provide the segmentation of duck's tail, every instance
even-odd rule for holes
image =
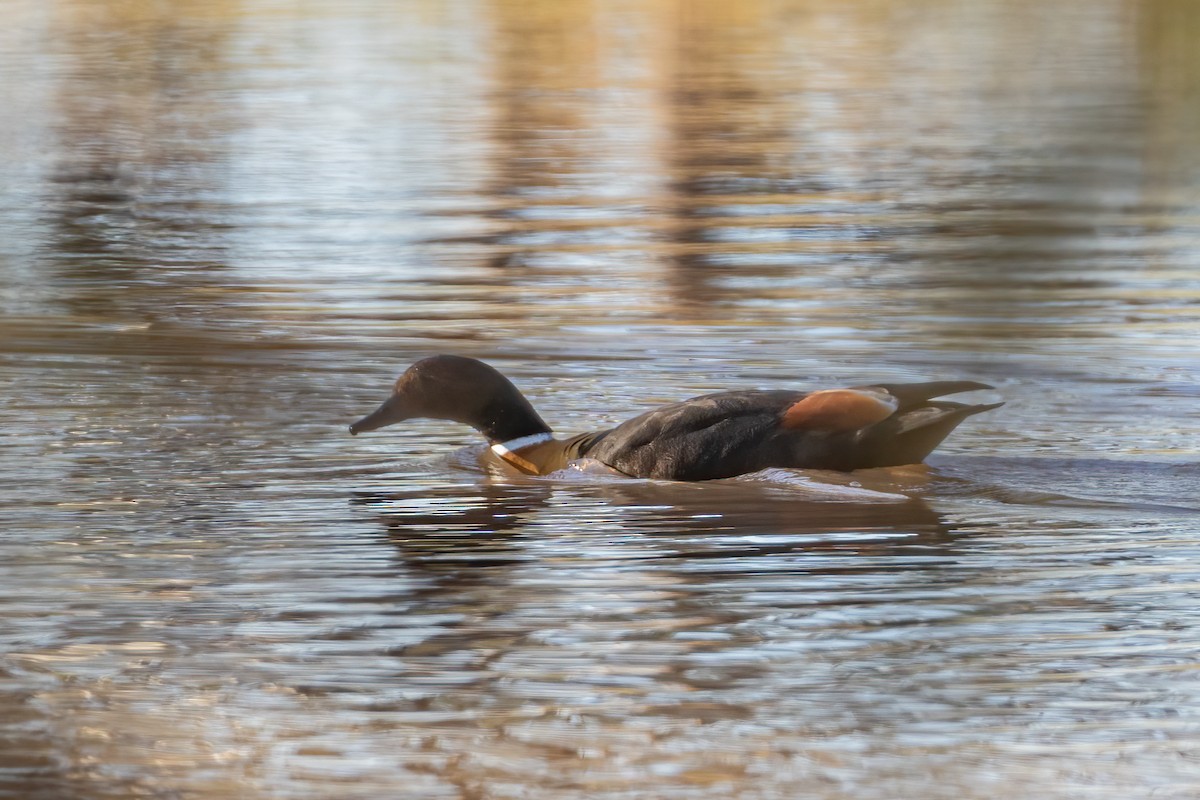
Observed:
[[[896,412],[886,419],[862,431],[859,442],[859,468],[896,466],[921,462],[963,421],[968,417],[1003,406],[1003,402],[984,404],[968,404],[932,399],[955,393],[994,388],[986,384],[968,381],[943,381],[917,384],[887,384],[879,385],[899,400],[900,405]]]

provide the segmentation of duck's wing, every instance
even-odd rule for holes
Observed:
[[[945,395],[992,387],[971,381],[942,381],[916,384],[881,384],[807,393],[791,391],[734,391],[707,395],[653,409],[587,441],[580,453],[633,477],[681,480],[704,480],[730,477],[772,467],[850,470],[921,462],[963,419],[1003,404],[972,405],[935,399]]]
[[[991,385],[973,381],[935,381],[933,382],[909,383],[902,384],[885,383],[854,387],[855,390],[864,391],[881,390],[886,392],[897,400],[901,412],[926,405],[930,400],[964,392],[995,389]]]
[[[622,423],[594,442],[586,454],[629,476],[678,480],[703,480],[733,476],[761,469],[779,455],[782,445],[772,440],[783,411],[805,395],[794,391],[735,391],[711,394],[660,407]]]

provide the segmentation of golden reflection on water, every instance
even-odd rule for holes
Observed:
[[[14,2],[0,31],[0,227],[1,516],[9,533],[0,544],[0,797],[796,797],[1195,797],[1196,534],[1200,174],[1200,14],[1189,0],[1078,2],[373,2]],[[720,388],[961,377],[997,383],[1007,407],[956,432],[930,470],[838,477],[783,472],[709,486],[583,480],[496,482],[463,467],[468,431],[426,422],[368,440],[345,438],[343,426],[413,358],[448,349],[495,361],[565,433],[609,425],[652,404]]]

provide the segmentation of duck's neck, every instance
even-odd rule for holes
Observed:
[[[540,417],[526,398],[517,391],[498,398],[484,407],[480,420],[474,426],[484,435],[490,444],[502,444],[540,436],[542,441],[552,437],[551,429]]]
[[[548,431],[490,444],[490,449],[499,458],[524,473],[534,475],[540,475],[545,474],[543,466],[539,466],[539,461],[534,456],[530,455],[537,446],[553,440],[553,434]]]

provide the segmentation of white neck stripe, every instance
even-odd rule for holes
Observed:
[[[498,455],[502,457],[507,454],[514,453],[519,451],[524,448],[549,441],[553,439],[553,434],[550,432],[543,432],[517,438],[500,443],[492,444],[491,449]]]

